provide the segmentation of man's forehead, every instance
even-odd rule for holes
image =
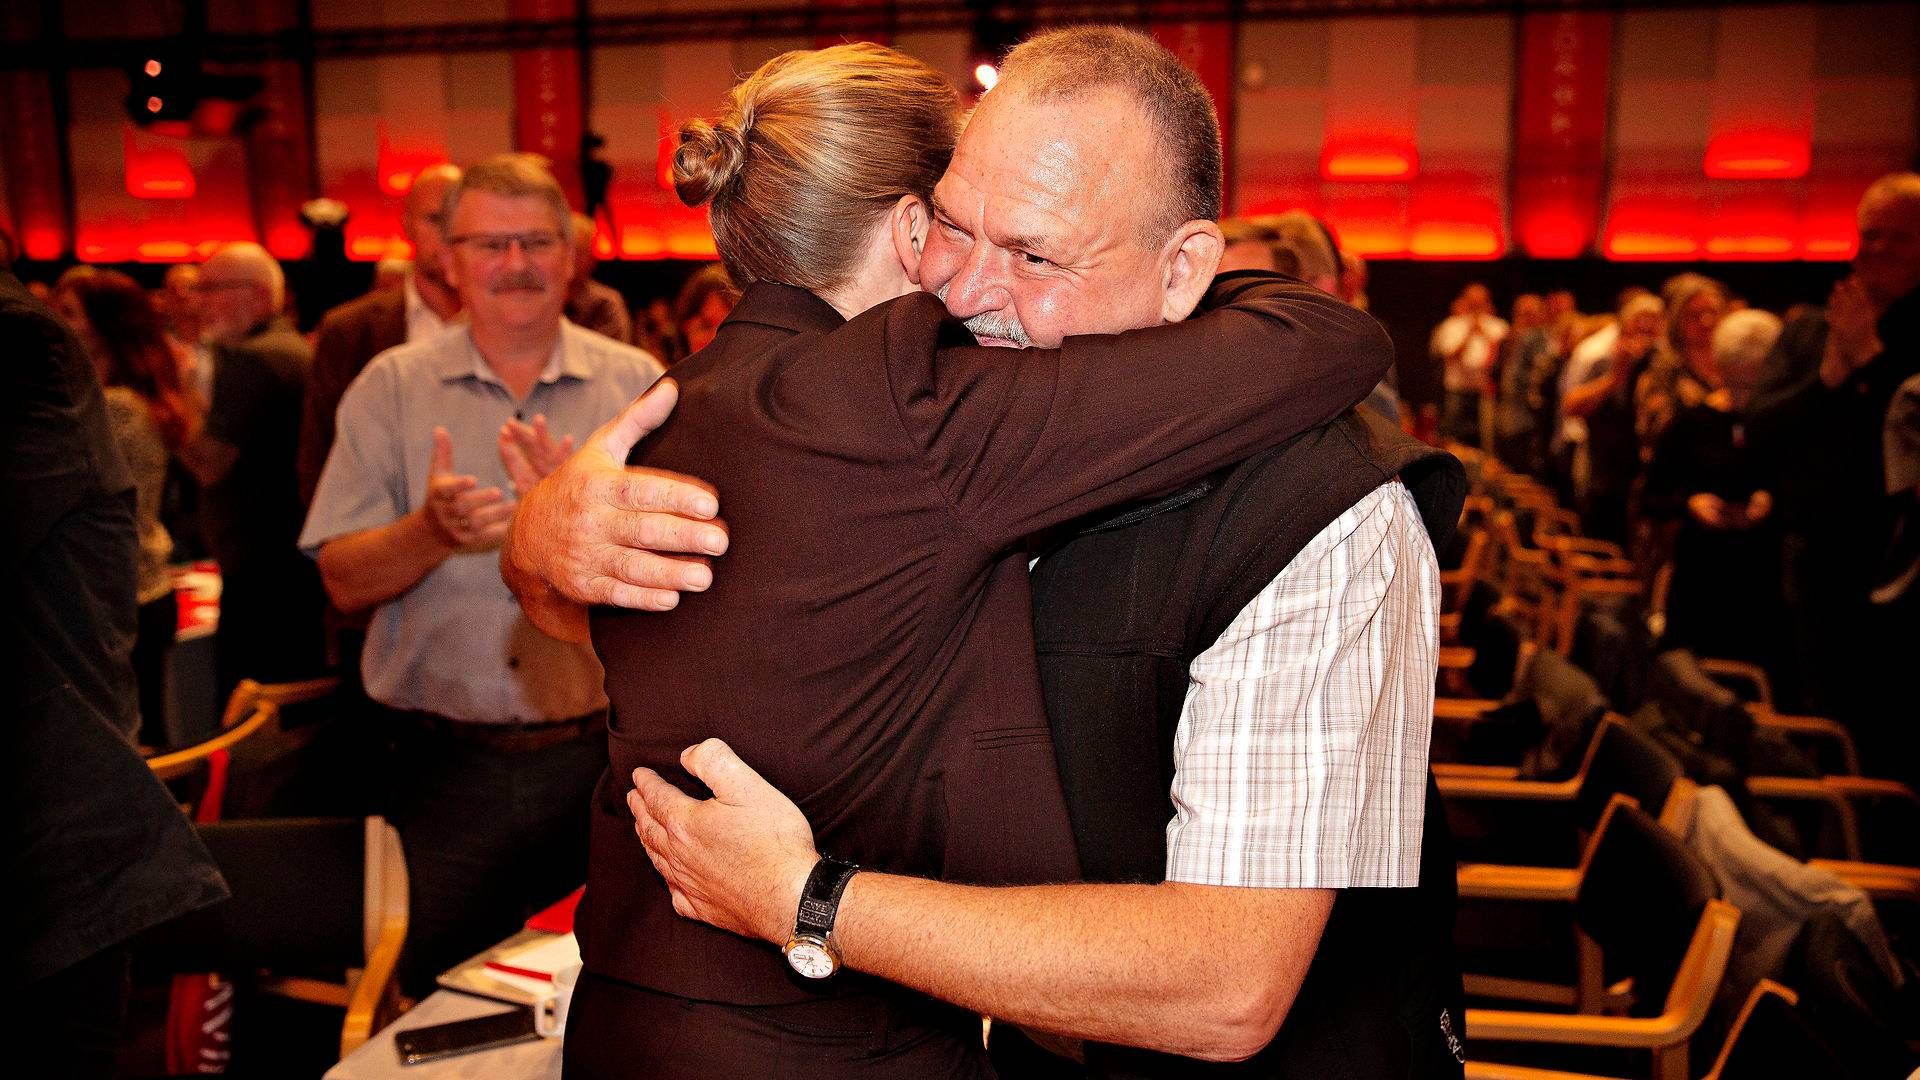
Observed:
[[[1135,154],[1120,138],[1107,94],[1098,91],[1071,99],[1010,96],[982,105],[960,140],[948,171],[935,189],[937,208],[951,216],[982,210],[990,226],[1021,232],[1059,233],[1097,224],[1088,218],[1140,212],[1133,200],[1117,201],[1132,173]]]
[[[555,224],[553,207],[544,198],[536,194],[510,195],[484,191],[467,191],[462,193],[453,209],[452,219],[472,227],[484,227],[496,224],[519,224],[531,220],[537,220],[549,225]],[[563,233],[570,235],[570,229],[561,229]]]

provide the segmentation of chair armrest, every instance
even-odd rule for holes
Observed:
[[[1436,697],[1434,704],[1434,715],[1436,719],[1471,721],[1480,719],[1482,715],[1499,707],[1502,703],[1498,700],[1469,698],[1445,697]]]
[[[1473,1039],[1650,1049],[1669,1046],[1685,1038],[1688,1032],[1680,1018],[1665,1016],[1640,1018],[1540,1013],[1512,1010],[1467,1009],[1466,1026]]]
[[[1476,649],[1464,646],[1441,646],[1437,651],[1438,667],[1442,670],[1465,670],[1473,665],[1476,655]]]
[[[1746,781],[1750,794],[1756,798],[1823,802],[1840,826],[1843,853],[1851,860],[1858,860],[1862,852],[1857,814],[1846,793],[1828,783],[1833,777],[1813,779],[1792,777],[1754,776]]]
[[[257,690],[261,699],[282,706],[319,699],[335,692],[341,683],[337,675],[319,678],[294,682],[261,684]]]
[[[1831,873],[1849,885],[1860,889],[1874,899],[1920,903],[1920,868],[1854,861],[1816,859],[1807,861],[1810,867]]]
[[[1430,767],[1443,793],[1447,792],[1450,780],[1519,780],[1519,770],[1517,766],[1471,764],[1447,762],[1430,762]]]
[[[1610,1080],[1596,1075],[1522,1066],[1514,1066],[1488,1062],[1468,1061],[1465,1066],[1465,1080]]]
[[[1872,777],[1828,775],[1820,778],[1820,782],[1848,798],[1895,798],[1920,805],[1920,794],[1902,782]]]
[[[1849,774],[1857,776],[1860,771],[1858,752],[1850,731],[1835,721],[1823,717],[1782,714],[1761,703],[1753,703],[1748,706],[1748,711],[1758,726],[1776,730],[1788,735],[1810,738],[1829,740],[1838,746],[1842,764]]]
[[[1436,766],[1435,778],[1442,795],[1448,798],[1543,802],[1572,802],[1580,795],[1583,780],[1578,776],[1559,781],[1522,780],[1510,776],[1441,774]]]
[[[1460,898],[1489,900],[1515,900],[1572,903],[1577,894],[1583,874],[1579,869],[1468,863],[1457,867],[1457,887]]]
[[[256,733],[277,715],[277,708],[269,703],[259,703],[244,721],[209,740],[180,750],[148,758],[147,763],[156,776],[163,781],[175,779],[186,774],[215,752],[229,748]]]
[[[345,1057],[367,1041],[378,1027],[397,988],[395,980],[397,965],[406,938],[407,926],[406,919],[389,917],[383,924],[380,936],[368,958],[367,964],[349,996],[341,1037],[341,1057]]]

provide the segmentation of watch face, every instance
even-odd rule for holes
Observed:
[[[791,966],[802,976],[813,979],[824,979],[834,974],[837,967],[836,961],[823,942],[809,938],[796,940],[787,947],[786,956]]]

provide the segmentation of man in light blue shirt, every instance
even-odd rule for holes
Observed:
[[[605,763],[603,672],[589,647],[554,640],[528,623],[500,578],[495,554],[516,509],[516,492],[653,382],[664,369],[648,354],[566,322],[562,316],[573,255],[564,194],[536,158],[506,154],[475,165],[448,194],[446,269],[470,317],[466,324],[383,352],[357,377],[340,403],[337,430],[299,544],[316,558],[330,597],[342,611],[373,609],[361,667],[368,696],[391,712],[398,747],[388,806],[406,841],[413,909],[403,984],[410,994],[428,990],[434,975],[511,932],[526,915],[584,881],[588,796]]]

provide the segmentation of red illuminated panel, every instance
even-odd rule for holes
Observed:
[[[426,167],[447,160],[443,149],[422,141],[401,141],[390,138],[384,121],[378,128],[378,146],[376,164],[376,176],[380,191],[389,196],[404,195],[410,190],[417,174]]]
[[[1454,192],[1430,192],[1415,196],[1410,210],[1411,232],[1408,249],[1413,258],[1439,260],[1474,260],[1499,258],[1505,251],[1500,210],[1495,200],[1477,195]]]
[[[61,234],[57,230],[43,229],[35,229],[26,233],[23,240],[23,249],[28,258],[36,260],[48,260],[57,259],[65,248]]]
[[[1359,197],[1329,197],[1324,204],[1324,217],[1337,236],[1341,248],[1368,258],[1400,258],[1409,254],[1410,240],[1405,202],[1396,196],[1363,196]]]
[[[1810,140],[1805,134],[1782,132],[1744,132],[1718,135],[1709,140],[1704,161],[1704,170],[1707,177],[1727,179],[1793,179],[1805,176],[1810,168]]]
[[[1799,201],[1776,193],[1768,195],[1752,194],[1726,198],[1707,222],[1709,231],[1702,246],[1707,258],[1722,260],[1788,260],[1800,254],[1801,230]]]
[[[358,261],[376,261],[387,258],[410,259],[412,254],[411,245],[401,236],[390,236],[361,235],[353,238],[348,242],[347,251],[349,258]]]
[[[1466,223],[1424,222],[1413,225],[1410,253],[1417,259],[1458,260],[1493,259],[1503,254],[1503,243],[1498,229],[1491,225]]]
[[[1607,258],[1618,260],[1680,260],[1698,257],[1701,253],[1701,232],[1704,224],[1701,206],[1691,200],[1645,196],[1620,200],[1611,209],[1602,247]]]
[[[1323,146],[1320,163],[1321,176],[1326,180],[1337,182],[1388,181],[1410,180],[1418,174],[1418,155],[1412,140],[1330,140]]]
[[[1586,251],[1593,233],[1593,212],[1572,207],[1540,206],[1527,213],[1517,215],[1516,230],[1519,242],[1529,255],[1536,258],[1576,258]]]
[[[282,224],[269,229],[265,245],[274,257],[283,260],[292,260],[304,258],[310,253],[310,235],[306,229],[299,225]]]
[[[135,250],[138,258],[143,261],[184,261],[196,255],[194,246],[183,240],[144,241],[137,245]]]
[[[195,177],[182,147],[161,142],[154,138],[138,136],[129,123],[123,130],[123,148],[125,187],[128,194],[137,198],[152,199],[192,199],[196,190]]]

